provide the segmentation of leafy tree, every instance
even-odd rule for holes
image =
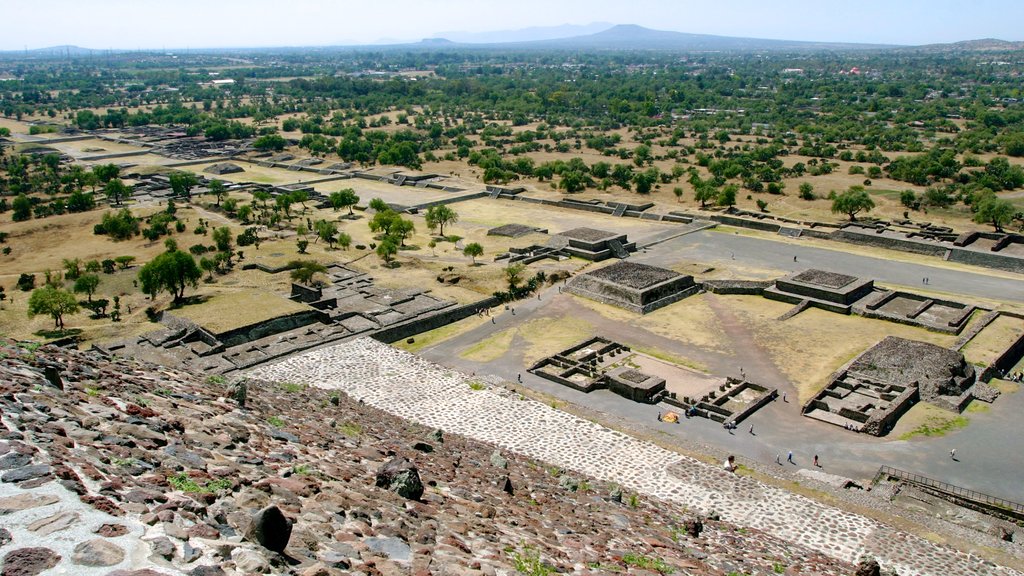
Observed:
[[[1004,226],[1010,222],[1014,216],[1015,212],[1015,208],[1011,202],[1007,200],[998,198],[991,190],[986,190],[975,196],[973,205],[976,209],[973,220],[978,223],[987,223],[993,225],[996,232],[1001,232]]]
[[[636,166],[640,167],[653,162],[653,158],[651,148],[645,144],[641,144],[634,149],[633,154],[633,160]]]
[[[831,209],[832,213],[840,213],[848,215],[851,222],[856,220],[856,216],[858,213],[872,210],[875,206],[874,202],[863,186],[855,185],[837,196],[833,201]]]
[[[386,202],[382,198],[377,197],[372,199],[369,204],[369,208],[370,208],[377,212],[381,212],[389,210],[390,208]]]
[[[386,238],[376,247],[376,254],[389,266],[398,250],[398,247],[391,238]]]
[[[296,242],[299,254],[305,254],[309,244],[309,240],[304,238],[298,238]]]
[[[49,315],[54,319],[56,329],[64,330],[63,316],[77,313],[80,308],[73,294],[63,289],[48,284],[33,291],[28,301],[28,316],[32,317],[42,314]]]
[[[230,253],[232,250],[232,234],[230,228],[226,226],[222,226],[215,229],[212,234],[212,239],[219,252]]]
[[[673,193],[677,200],[677,203],[681,201],[684,194],[684,191],[682,187],[677,186],[673,188]]]
[[[190,286],[197,286],[202,273],[193,256],[186,252],[176,249],[161,254],[141,268],[139,275],[139,279],[144,291],[152,296],[163,289],[173,295],[175,303],[180,303],[184,296],[185,289]]]
[[[115,260],[109,258],[102,260],[101,265],[102,269],[105,274],[113,274],[115,271],[116,264]]]
[[[210,181],[208,188],[210,193],[214,195],[216,200],[216,206],[219,207],[222,200],[226,195],[226,187],[222,181],[215,179]]]
[[[473,242],[466,245],[463,250],[463,254],[470,257],[475,266],[475,258],[481,256],[484,252],[483,248],[481,244],[476,242]]]
[[[456,211],[448,205],[437,205],[429,208],[425,214],[425,218],[428,228],[432,229],[439,227],[439,234],[444,237],[444,225],[457,222],[459,217]]]
[[[24,193],[20,193],[12,202],[12,218],[14,222],[29,220],[32,216],[32,202]]]
[[[81,268],[82,264],[81,259],[77,258],[63,260],[62,264],[65,270],[65,275],[67,279],[72,280],[78,279],[82,273]]]
[[[344,232],[340,232],[337,236],[336,241],[341,248],[345,250],[348,250],[352,243],[352,238],[349,234]]]
[[[289,262],[289,267],[292,268],[290,275],[293,280],[301,284],[309,284],[317,273],[325,273],[327,269],[324,265],[312,260],[297,260]]]
[[[314,223],[314,230],[318,238],[327,242],[332,249],[338,233],[338,228],[336,223],[326,220],[319,220]]]
[[[114,260],[119,266],[121,270],[127,269],[136,258],[135,256],[126,255],[122,255],[114,258]]]
[[[175,172],[170,175],[169,180],[170,185],[175,196],[189,198],[191,197],[191,189],[197,185],[198,181],[195,175],[189,172]]]
[[[92,274],[83,274],[77,278],[74,284],[73,289],[75,293],[83,293],[87,294],[87,300],[92,303],[92,297],[99,285],[100,279],[98,275]]]
[[[258,150],[265,151],[271,150],[280,151],[286,147],[288,143],[286,139],[277,134],[268,134],[258,137],[253,143],[253,147]]]
[[[17,281],[16,285],[19,290],[23,291],[28,291],[34,289],[36,280],[35,274],[21,273]]]
[[[359,196],[356,195],[354,190],[350,188],[346,188],[339,191],[331,193],[329,196],[329,201],[333,209],[336,211],[341,208],[345,207],[349,207],[349,214],[353,215],[353,208],[359,201]]]
[[[815,198],[813,185],[808,182],[802,182],[799,187],[799,197],[804,200],[814,200]]]
[[[127,197],[130,193],[130,189],[125,185],[123,181],[117,178],[115,178],[108,181],[104,187],[104,191],[108,199],[108,202],[116,205],[120,205],[123,199]]]
[[[207,279],[208,283],[213,281],[213,273],[217,266],[216,262],[214,260],[204,256],[200,258],[199,264],[200,268],[208,274]]]
[[[716,204],[720,206],[733,206],[736,202],[736,195],[738,191],[738,186],[734,185],[728,185],[719,190],[716,200]]]
[[[92,168],[92,172],[100,183],[107,183],[119,177],[121,168],[114,164],[106,164],[104,165],[97,165]]]

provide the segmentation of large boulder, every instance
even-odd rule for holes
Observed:
[[[854,576],[880,576],[881,572],[880,566],[876,559],[866,556],[862,556],[858,562]]]
[[[403,457],[395,457],[378,471],[376,477],[376,486],[395,492],[405,498],[417,500],[422,496],[424,488],[415,465]]]
[[[292,529],[292,521],[285,516],[277,506],[272,505],[262,509],[253,516],[245,534],[247,540],[257,543],[270,550],[281,553],[286,547],[290,538]]]

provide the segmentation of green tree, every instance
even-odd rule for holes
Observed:
[[[1007,200],[998,198],[993,192],[987,190],[982,193],[975,196],[973,205],[976,209],[973,220],[978,223],[987,223],[993,225],[996,232],[1001,232],[1004,226],[1010,222],[1014,216],[1015,212],[1015,208],[1011,202]]]
[[[849,218],[851,222],[856,220],[856,214],[872,210],[875,206],[874,202],[863,186],[855,185],[837,196],[833,201],[831,209],[832,213],[839,213],[846,214]]]
[[[75,293],[83,293],[87,294],[87,299],[91,304],[93,295],[100,284],[100,279],[98,275],[94,274],[83,274],[77,278],[74,284],[73,289]]]
[[[194,259],[189,253],[176,249],[161,254],[141,268],[139,275],[139,279],[144,291],[152,296],[163,289],[173,295],[175,303],[180,303],[184,296],[185,289],[190,286],[195,287],[203,274]]]
[[[13,221],[23,221],[31,219],[33,206],[31,201],[24,193],[20,193],[12,202],[12,217]]]
[[[299,238],[296,242],[299,254],[305,254],[309,244],[309,240],[304,238]]]
[[[195,175],[189,172],[175,172],[170,175],[169,180],[170,185],[175,196],[189,198],[191,197],[191,189],[199,183]]]
[[[309,260],[296,260],[289,263],[289,267],[292,268],[290,275],[293,280],[301,284],[309,284],[317,273],[325,273],[327,269],[321,264],[315,261]]]
[[[653,162],[653,158],[651,148],[645,144],[641,144],[634,149],[633,154],[633,160],[636,166],[640,167]]]
[[[64,330],[63,316],[77,313],[80,308],[73,294],[63,289],[50,285],[46,285],[33,291],[28,301],[28,316],[32,317],[42,314],[49,315],[54,319],[56,329]]]
[[[216,200],[216,206],[219,207],[222,200],[226,194],[226,187],[222,181],[215,179],[210,181],[208,188],[210,193],[214,195]]]
[[[476,242],[473,242],[466,245],[463,250],[463,254],[470,257],[473,265],[475,265],[475,258],[481,256],[484,252],[483,248],[481,244]]]
[[[82,272],[81,270],[82,264],[81,259],[77,258],[70,259],[64,258],[62,264],[65,270],[65,277],[70,280],[75,280],[80,277]]]
[[[108,181],[104,187],[104,191],[108,199],[108,202],[116,205],[120,205],[123,199],[131,193],[129,188],[122,180],[115,178]]]
[[[119,177],[121,168],[114,164],[106,164],[104,165],[97,165],[92,168],[92,172],[100,183],[107,183]]]
[[[437,227],[440,227],[439,234],[444,237],[444,226],[458,221],[459,216],[455,210],[449,206],[445,205],[437,205],[429,208],[425,215],[426,225],[432,230]]]
[[[326,220],[319,220],[314,223],[314,231],[319,239],[326,241],[332,249],[336,240],[336,236],[338,232],[338,228],[336,223]]]
[[[813,185],[807,182],[804,182],[799,185],[799,197],[804,200],[815,200]]]
[[[226,226],[215,228],[212,234],[212,239],[217,248],[218,251],[225,253],[231,253],[233,248],[232,245],[233,242],[232,235],[230,228]]]
[[[738,186],[732,184],[724,187],[719,191],[716,200],[716,204],[720,206],[733,206],[736,202],[736,197],[738,190]]]
[[[204,256],[200,258],[199,264],[200,268],[208,274],[207,281],[212,283],[213,279],[213,273],[217,266],[216,262],[214,260]]]
[[[346,188],[339,191],[331,193],[329,196],[329,201],[334,210],[336,211],[341,208],[348,207],[350,216],[353,214],[353,208],[359,201],[359,196],[356,195],[354,190],[350,188]]]
[[[386,238],[376,247],[376,253],[388,266],[391,263],[398,251],[398,247],[391,238]]]
[[[271,150],[278,151],[283,150],[288,144],[287,140],[278,134],[268,134],[258,137],[253,143],[253,147],[258,150],[265,151]]]
[[[371,200],[368,207],[372,209],[376,212],[381,212],[389,210],[390,208],[386,202],[382,198],[376,197]]]

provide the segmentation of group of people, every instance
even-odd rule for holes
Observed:
[[[1005,378],[1011,381],[1016,382],[1021,382],[1024,378],[1024,372],[1019,371],[1013,372],[1008,375],[1005,375]]]

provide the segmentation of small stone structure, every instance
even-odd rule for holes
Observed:
[[[879,293],[872,301],[866,301],[862,308],[859,304],[855,312],[866,317],[884,319],[896,322],[917,325],[936,331],[959,334],[967,324],[977,307],[953,301],[932,298],[907,292],[886,290]]]
[[[928,343],[889,336],[859,356],[847,367],[834,374],[829,384],[803,407],[802,413],[806,416],[853,430],[879,436],[888,433],[902,414],[920,400],[953,411],[962,411],[974,397],[973,391],[976,384],[975,370],[959,352]]]
[[[649,265],[623,261],[574,277],[565,287],[568,292],[622,308],[641,314],[645,314],[696,293],[700,289],[691,275],[683,275],[674,271]]]
[[[873,280],[867,279],[816,269],[808,269],[776,280],[775,284],[764,291],[765,297],[776,300],[798,304],[806,300],[815,306],[849,315],[851,305],[873,292]]]
[[[548,230],[521,224],[511,223],[489,229],[487,233],[488,236],[501,236],[515,238],[521,237],[533,233],[539,233],[546,234]]]
[[[664,401],[685,411],[686,415],[700,416],[721,423],[739,423],[778,396],[777,389],[771,388],[742,379],[727,377],[724,383],[718,387],[717,391],[713,390],[697,398],[684,397],[680,399],[673,395],[667,396]]]
[[[206,173],[217,175],[221,175],[244,172],[244,168],[232,163],[218,163],[209,166],[202,171]]]
[[[547,358],[542,359],[529,368],[529,372],[579,391],[588,392],[599,389],[608,389],[630,400],[652,404],[657,403],[665,394],[665,379],[646,374],[628,365],[626,361],[630,351],[630,347],[599,337],[593,337]]]
[[[613,257],[623,259],[628,257],[629,253],[637,251],[635,243],[628,242],[626,235],[608,231],[584,227],[580,227],[563,232],[557,235],[568,239],[568,245],[564,250],[571,255],[597,262]]]

